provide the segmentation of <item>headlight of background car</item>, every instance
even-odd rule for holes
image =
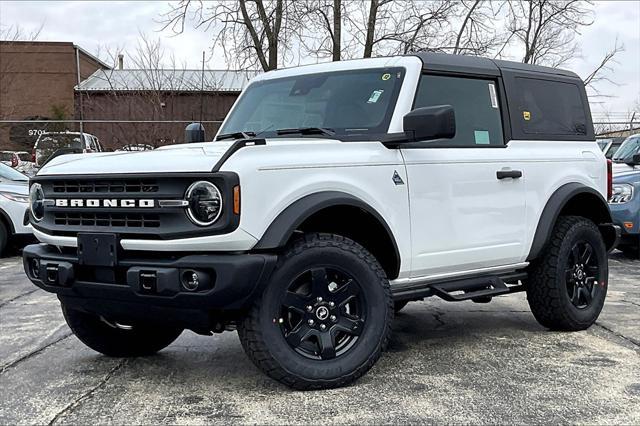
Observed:
[[[631,200],[633,196],[634,189],[632,185],[628,184],[613,184],[613,194],[610,200],[610,203],[625,203]]]
[[[44,216],[44,193],[40,184],[34,183],[31,187],[29,193],[29,201],[31,214],[35,220],[40,221]]]
[[[11,192],[0,192],[0,195],[10,200],[22,203],[28,203],[30,198],[26,195],[19,194]]]
[[[222,211],[222,197],[220,192],[216,186],[210,182],[206,181],[199,181],[192,184],[187,190],[185,197],[188,203],[187,212],[188,216],[192,222],[200,226],[208,226],[214,223],[219,217]]]

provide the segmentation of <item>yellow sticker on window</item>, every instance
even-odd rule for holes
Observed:
[[[529,121],[531,118],[531,113],[528,111],[523,111],[523,117],[525,121]]]
[[[391,78],[391,74],[387,73],[386,73],[381,76],[381,78],[384,82],[385,81],[389,80]]]

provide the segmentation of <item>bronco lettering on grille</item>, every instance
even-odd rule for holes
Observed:
[[[91,208],[100,207],[127,208],[151,208],[155,207],[155,200],[147,199],[55,199],[55,207],[80,207],[82,208],[87,207]]]

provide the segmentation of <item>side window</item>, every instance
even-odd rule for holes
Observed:
[[[456,124],[456,136],[452,139],[443,139],[441,144],[456,146],[473,146],[480,147],[488,145],[504,145],[501,117],[495,82],[491,80],[431,75],[423,75],[421,79],[414,104],[414,108],[443,105],[450,105],[454,108]]]
[[[587,134],[586,116],[582,99],[578,86],[568,82],[544,80],[531,78],[516,77],[516,86],[519,99],[518,106],[519,114],[514,120],[519,122],[523,133],[531,135],[548,135],[575,136]]]

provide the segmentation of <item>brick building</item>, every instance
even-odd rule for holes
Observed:
[[[213,135],[231,107],[234,101],[256,71],[198,70],[157,69],[149,70],[122,69],[122,58],[116,70],[70,42],[18,42],[0,41],[0,150],[31,150],[39,133],[46,131],[80,130],[80,124],[72,121],[65,123],[39,123],[35,120],[82,120],[82,130],[96,135],[107,149],[116,149],[126,144],[148,144],[156,146],[182,142],[184,138],[184,128],[189,122],[202,120],[209,138]],[[17,123],[26,120],[34,123]]]
[[[211,138],[219,126],[219,122],[223,120],[241,91],[256,73],[255,71],[209,70],[196,70],[162,69],[147,70],[135,69],[110,69],[97,71],[75,88],[76,98],[75,104],[76,114],[86,120],[83,124],[84,131],[96,135],[106,149],[117,149],[126,144],[146,144],[154,146],[184,142],[184,127],[190,122],[203,120],[207,138]],[[97,123],[93,120],[110,121]]]
[[[10,41],[0,41],[0,120],[67,119],[75,119],[74,100],[74,87],[81,81],[87,78],[97,70],[110,68],[106,64],[77,46],[70,42]],[[0,123],[0,149],[19,149],[30,150],[38,132],[46,126],[35,124],[31,125],[8,123]]]

